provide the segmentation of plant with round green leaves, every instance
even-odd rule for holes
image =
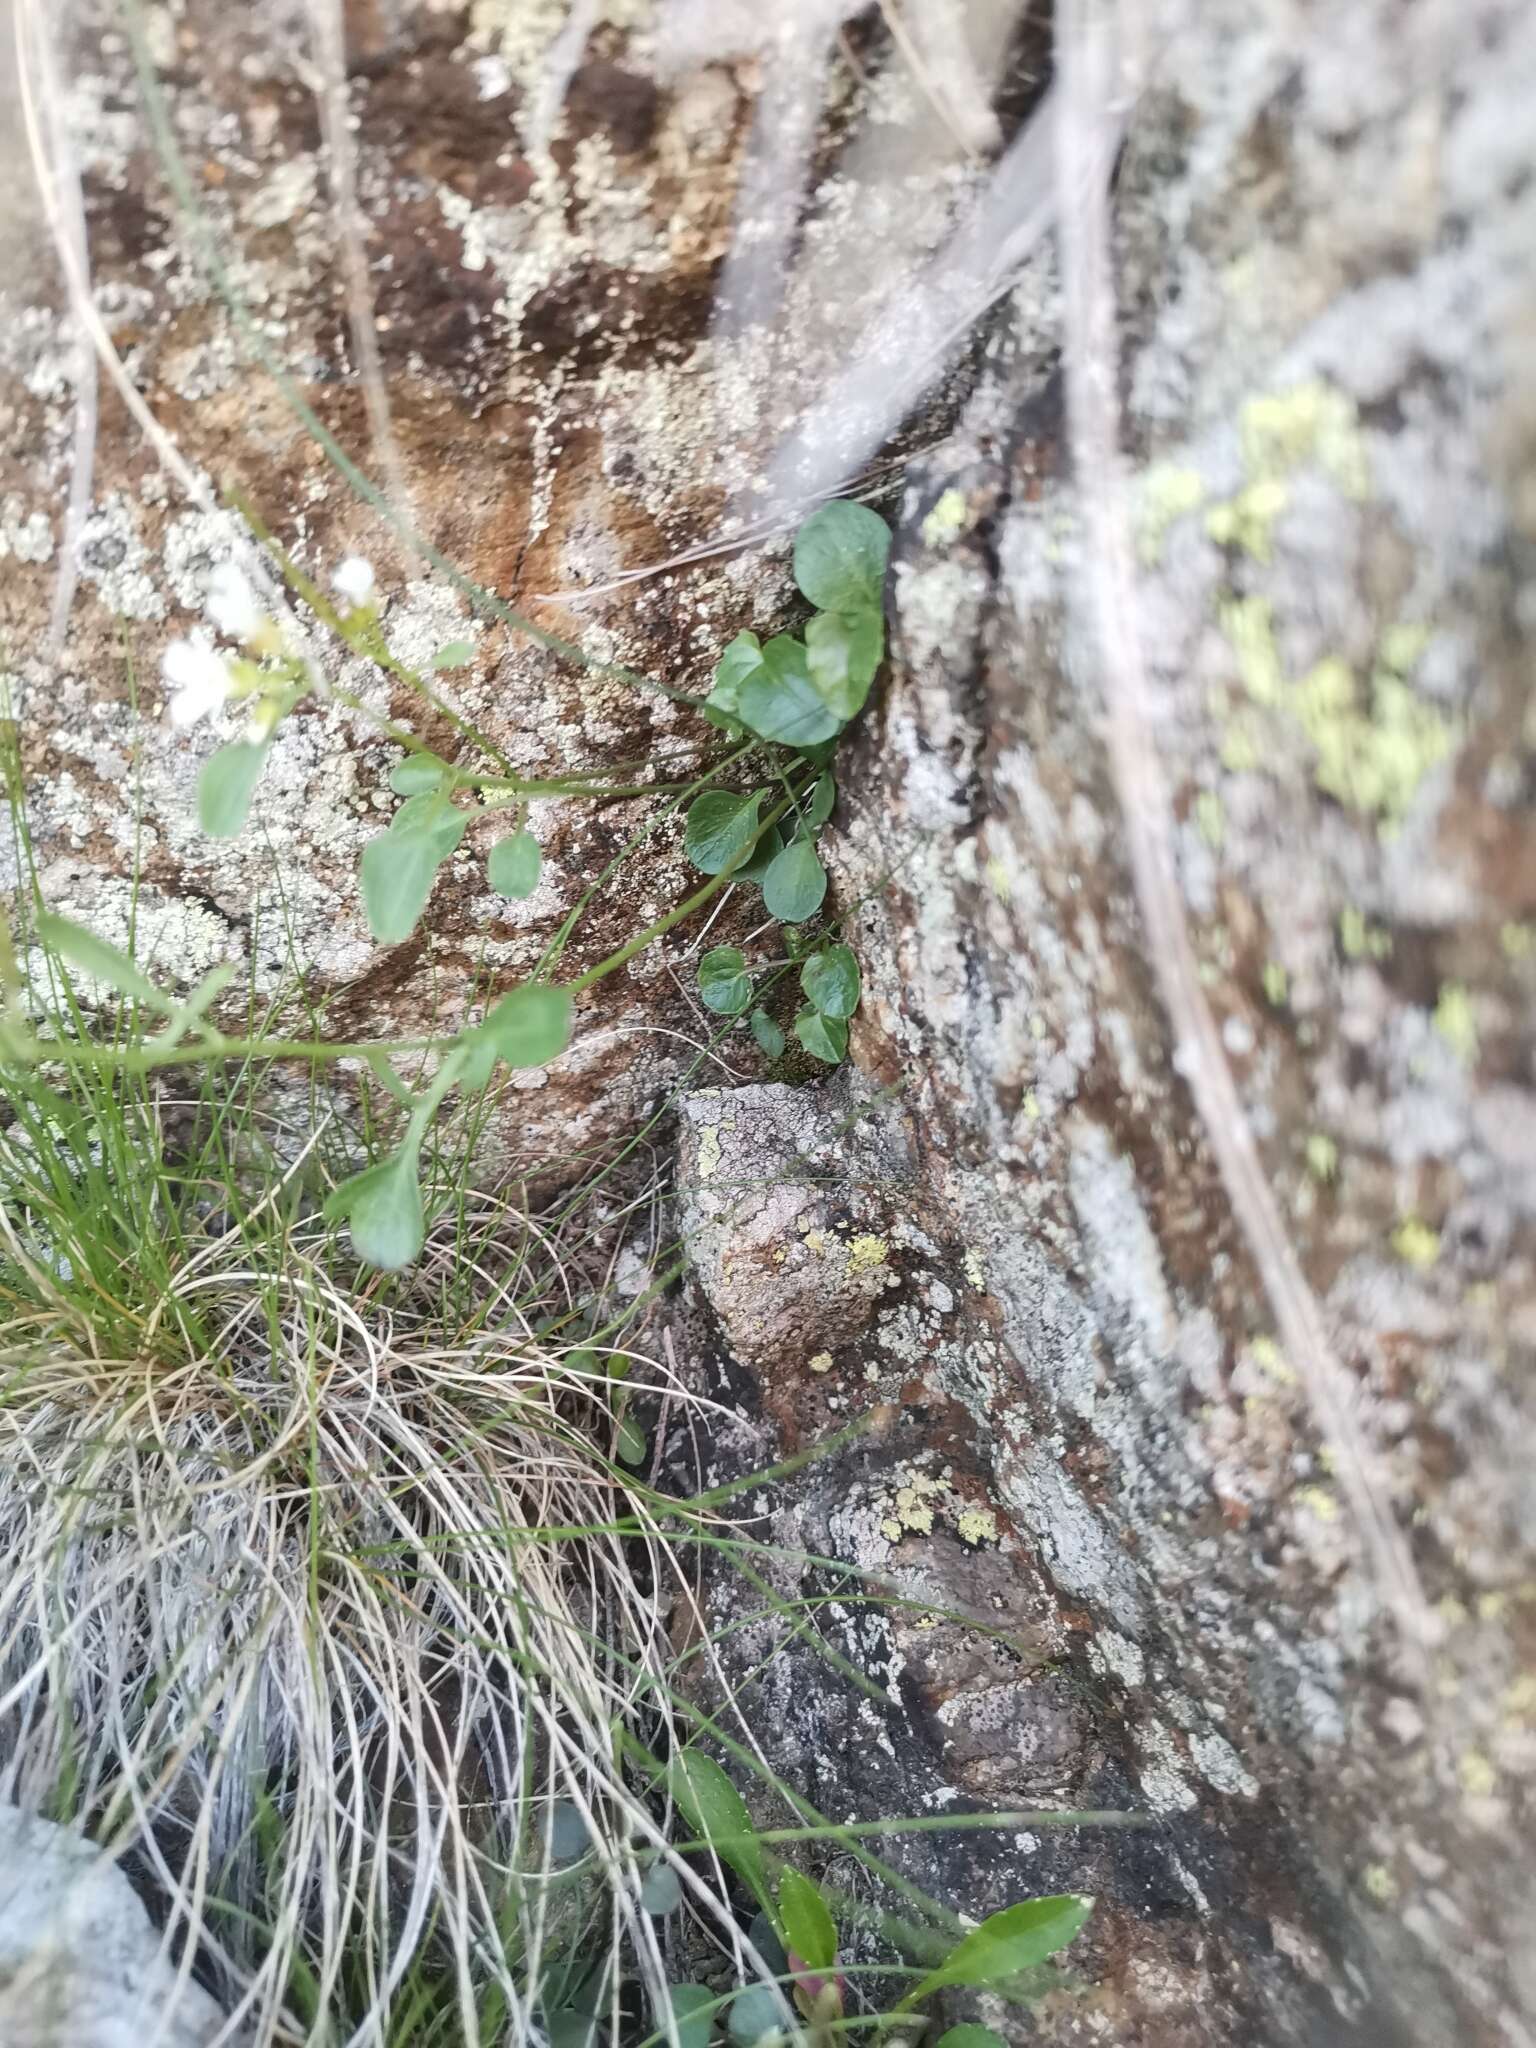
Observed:
[[[801,957],[791,934],[821,912],[829,882],[815,842],[836,804],[836,783],[825,762],[830,749],[864,704],[884,652],[882,590],[891,539],[886,523],[866,506],[839,500],[823,506],[802,525],[794,546],[794,576],[803,595],[818,608],[800,639],[783,632],[764,642],[753,632],[738,633],[721,654],[704,712],[717,726],[789,749],[820,774],[793,786],[787,816],[768,829],[759,822],[764,791],[736,795],[714,790],[696,801],[688,814],[684,851],[700,871],[760,885],[765,911],[785,927],[790,958]],[[806,1002],[793,1023],[797,1043],[818,1060],[834,1065],[847,1054],[847,1022],[860,1000],[857,961],[846,945],[813,952],[800,979]],[[717,948],[699,963],[701,1001],[718,1014],[737,1017],[751,1010],[751,970],[737,949]],[[771,1059],[781,1056],[786,1040],[782,1029],[761,1006],[751,1011],[750,1029],[757,1044]]]
[[[392,1150],[333,1188],[324,1213],[347,1224],[360,1257],[389,1271],[412,1263],[428,1226],[421,1163],[435,1114],[453,1089],[484,1090],[499,1062],[518,1069],[543,1065],[563,1052],[573,1026],[572,994],[616,970],[717,890],[741,882],[761,888],[766,909],[784,925],[784,950],[802,966],[803,1007],[793,1026],[800,1046],[828,1064],[843,1058],[859,979],[849,948],[805,943],[805,929],[823,908],[828,880],[814,843],[837,801],[826,753],[863,702],[884,647],[879,598],[890,541],[885,523],[865,507],[835,502],[817,511],[796,536],[795,579],[820,611],[804,637],[738,635],[723,654],[706,709],[713,720],[746,737],[742,746],[686,788],[685,851],[709,882],[565,989],[548,979],[581,906],[566,921],[533,979],[500,999],[481,1023],[424,1043],[228,1038],[209,1018],[226,977],[211,977],[184,1003],[162,997],[125,957],[95,961],[107,984],[161,1011],[168,1022],[156,1040],[71,1054],[142,1073],[177,1060],[216,1062],[260,1053],[324,1060],[361,1057],[408,1116]],[[416,932],[444,865],[464,848],[471,824],[488,811],[515,806],[514,826],[485,849],[487,882],[506,900],[525,900],[539,885],[543,859],[525,817],[531,796],[636,796],[657,784],[613,785],[585,775],[542,780],[520,776],[390,650],[367,562],[351,557],[335,573],[335,599],[304,574],[246,512],[291,590],[347,648],[413,688],[459,733],[492,753],[488,772],[454,763],[387,718],[382,726],[401,749],[387,775],[399,807],[361,852],[361,900],[376,942],[401,945]],[[262,602],[240,569],[224,563],[209,582],[208,618],[236,651],[192,639],[173,643],[164,662],[173,722],[184,727],[237,703],[248,710],[244,735],[217,748],[199,777],[199,815],[206,831],[225,838],[239,834],[279,727],[303,701],[324,693],[301,633]],[[758,973],[738,948],[714,948],[699,965],[703,1003],[722,1018],[748,1018],[755,1042],[772,1058],[783,1054],[786,1034],[754,996]],[[789,749],[771,768],[784,796],[763,785],[742,794],[706,785],[754,747]],[[430,1078],[411,1089],[393,1072],[392,1049],[429,1057]],[[88,932],[61,924],[55,938],[80,959],[100,945]],[[476,651],[467,640],[442,647],[431,670],[461,667]],[[638,1431],[621,1417],[617,1454],[630,1463],[644,1453]],[[35,1061],[51,1050],[20,1027],[17,1055]],[[375,716],[361,700],[334,686],[329,693],[358,713]]]

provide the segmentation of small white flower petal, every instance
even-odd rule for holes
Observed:
[[[341,597],[354,607],[364,606],[371,600],[375,587],[375,575],[371,563],[359,556],[349,556],[342,561],[333,575],[333,586]]]
[[[170,642],[162,658],[162,674],[174,688],[168,706],[171,723],[179,728],[186,728],[219,709],[229,693],[229,676],[224,660],[215,650],[199,643],[184,639]]]
[[[203,607],[218,629],[232,638],[243,641],[252,638],[263,622],[263,615],[246,576],[233,562],[225,561],[217,565],[209,579]]]

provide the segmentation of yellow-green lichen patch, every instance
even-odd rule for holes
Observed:
[[[1225,812],[1220,797],[1213,791],[1201,790],[1196,797],[1193,808],[1193,816],[1202,840],[1214,850],[1219,850],[1224,843],[1226,828]]]
[[[1309,1134],[1305,1142],[1304,1152],[1308,1171],[1315,1180],[1328,1184],[1335,1178],[1338,1162],[1338,1149],[1335,1140],[1326,1133],[1315,1132]]]
[[[1316,752],[1314,777],[1319,788],[1345,805],[1393,824],[1405,815],[1426,775],[1451,752],[1455,736],[1451,724],[1397,675],[1379,668],[1365,697],[1346,664],[1332,656],[1318,665],[1289,692],[1289,705]]]
[[[1327,656],[1295,684],[1286,683],[1274,635],[1272,607],[1266,598],[1252,596],[1223,603],[1218,621],[1236,656],[1239,676],[1252,703],[1281,713],[1302,731],[1315,755],[1314,780],[1324,793],[1385,823],[1395,823],[1406,813],[1426,775],[1451,752],[1456,729],[1434,706],[1424,701],[1382,653],[1368,686],[1362,686],[1343,659]],[[1228,730],[1223,749],[1224,763],[1237,769],[1259,765],[1265,750],[1250,726]],[[1392,629],[1397,659],[1409,651],[1400,629]]]
[[[955,1517],[955,1528],[962,1540],[973,1547],[986,1543],[996,1543],[998,1536],[998,1528],[996,1516],[992,1510],[973,1506],[963,1510]]]
[[[1142,481],[1140,498],[1138,544],[1141,559],[1149,566],[1158,559],[1168,530],[1179,519],[1197,511],[1205,496],[1205,484],[1198,471],[1170,464],[1156,464],[1148,471]]]
[[[1348,497],[1359,500],[1370,496],[1369,464],[1354,402],[1345,392],[1316,378],[1277,393],[1256,396],[1244,405],[1240,422],[1240,444],[1246,473],[1253,479],[1280,478],[1305,464],[1316,463]]]
[[[885,1265],[889,1254],[889,1247],[885,1238],[872,1234],[860,1234],[851,1240],[848,1247],[848,1257],[845,1270],[847,1277],[853,1278]]]
[[[1385,1864],[1374,1863],[1366,1867],[1362,1875],[1362,1887],[1366,1894],[1378,1904],[1388,1905],[1394,1902],[1398,1896],[1399,1888],[1396,1880]]]
[[[1289,983],[1285,968],[1278,962],[1272,960],[1265,963],[1261,979],[1266,1000],[1274,1007],[1283,1006],[1287,999]]]
[[[984,1263],[978,1251],[973,1248],[967,1248],[962,1263],[966,1279],[971,1286],[978,1291],[985,1292],[987,1285],[987,1276]]]
[[[810,1371],[819,1374],[825,1374],[831,1371],[833,1364],[833,1358],[831,1352],[823,1351],[812,1356],[808,1361]]]
[[[1260,564],[1268,564],[1273,558],[1273,525],[1289,503],[1289,492],[1284,480],[1277,478],[1263,478],[1249,484],[1232,498],[1213,505],[1206,514],[1206,529],[1211,539],[1221,545],[1239,547]]]
[[[1267,598],[1252,596],[1223,602],[1218,613],[1220,627],[1237,656],[1239,676],[1251,700],[1266,708],[1279,706],[1285,681],[1274,634],[1272,604]]]
[[[1479,1046],[1478,1028],[1470,999],[1464,986],[1455,983],[1445,985],[1440,992],[1433,1019],[1435,1031],[1449,1047],[1462,1066],[1470,1067],[1476,1063]]]
[[[1266,1335],[1261,1335],[1252,1339],[1248,1348],[1253,1359],[1265,1376],[1281,1386],[1292,1387],[1297,1383],[1295,1372],[1286,1362],[1275,1341]]]
[[[1491,1797],[1497,1789],[1497,1775],[1493,1765],[1483,1753],[1476,1749],[1467,1749],[1457,1761],[1457,1776],[1464,1792],[1471,1798],[1482,1799]]]
[[[1318,1520],[1325,1523],[1333,1523],[1339,1519],[1341,1511],[1337,1498],[1326,1488],[1314,1485],[1298,1489],[1294,1497],[1298,1505],[1305,1509]]]
[[[1232,774],[1250,774],[1259,768],[1264,757],[1262,742],[1255,720],[1250,714],[1238,713],[1223,727],[1220,749],[1221,765]]]
[[[1500,946],[1506,958],[1515,963],[1522,962],[1536,955],[1536,926],[1512,921],[1504,924],[1500,931]]]
[[[908,1468],[896,1489],[883,1500],[882,1532],[894,1543],[907,1533],[930,1534],[933,1528],[935,1505],[949,1492],[948,1481]]]
[[[924,542],[932,548],[953,541],[964,528],[968,516],[965,496],[958,488],[950,487],[943,491],[924,519],[921,528]]]
[[[1356,908],[1347,905],[1339,917],[1340,946],[1348,959],[1368,958],[1378,960],[1388,957],[1392,950],[1391,934],[1381,928],[1370,925],[1363,914]]]
[[[715,1125],[705,1125],[701,1131],[698,1150],[697,1171],[700,1179],[706,1179],[715,1174],[721,1162],[722,1152],[719,1132]]]
[[[1434,1265],[1439,1255],[1440,1243],[1438,1233],[1417,1217],[1408,1216],[1399,1223],[1392,1234],[1393,1248],[1402,1261],[1417,1270],[1426,1270]]]

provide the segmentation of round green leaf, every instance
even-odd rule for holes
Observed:
[[[745,630],[736,636],[725,648],[717,665],[708,701],[709,710],[735,719],[739,714],[739,693],[742,683],[762,665],[762,646],[757,634]]]
[[[570,993],[565,988],[530,982],[507,993],[489,1012],[481,1029],[501,1059],[514,1068],[535,1068],[545,1065],[562,1053],[571,1036],[575,1011]]]
[[[814,606],[827,611],[877,610],[890,546],[890,531],[884,520],[869,508],[849,501],[834,501],[819,508],[799,529],[794,546],[794,576],[799,589]]]
[[[346,1215],[354,1248],[365,1262],[387,1271],[401,1270],[419,1256],[426,1235],[416,1153],[412,1147],[340,1184],[326,1203],[327,1218]]]
[[[855,613],[821,613],[807,624],[805,636],[810,677],[823,700],[844,721],[852,718],[864,705],[883,653],[883,622],[878,611],[863,611]]]
[[[835,805],[837,792],[836,781],[830,773],[823,773],[815,784],[806,816],[807,824],[812,831],[818,831],[830,816]]]
[[[728,2008],[728,2034],[735,2048],[766,2048],[785,2039],[785,2025],[780,2002],[771,1989],[764,1985],[753,1985],[737,1994]]]
[[[713,875],[722,872],[750,846],[758,829],[758,813],[763,791],[744,797],[711,790],[700,796],[689,808],[685,831],[685,851],[690,862],[706,874]]]
[[[760,1007],[751,1013],[749,1024],[752,1035],[760,1049],[770,1058],[778,1058],[784,1051],[786,1042],[783,1032],[776,1022]]]
[[[740,716],[747,726],[764,739],[796,748],[828,740],[841,729],[842,720],[823,698],[811,678],[805,646],[786,634],[772,638],[763,649],[763,665],[746,678],[739,691]]]
[[[548,1830],[548,1846],[552,1861],[558,1864],[574,1862],[586,1854],[590,1845],[590,1837],[587,1822],[573,1800],[561,1799],[556,1801],[550,1812]]]
[[[770,1976],[783,1977],[789,1973],[788,1957],[775,1922],[767,1912],[760,1910],[753,1915],[748,1927],[748,1938]]]
[[[425,832],[431,839],[439,862],[456,850],[463,838],[468,822],[466,813],[454,807],[433,791],[412,795],[399,808],[390,822],[390,831],[400,833]]]
[[[446,772],[446,764],[433,755],[413,753],[396,762],[390,771],[389,786],[393,792],[404,798],[432,792],[439,786]]]
[[[679,2048],[707,2048],[713,2031],[715,1996],[707,1987],[692,1983],[669,1985],[668,1995]]]
[[[826,896],[827,878],[810,838],[797,838],[773,860],[764,878],[763,893],[765,906],[772,915],[786,923],[798,923],[815,914]]]
[[[376,941],[386,944],[400,943],[411,935],[431,891],[441,857],[434,834],[418,828],[401,831],[390,830],[373,837],[364,848],[361,866],[363,901],[370,929]]]
[[[786,1867],[781,1874],[779,1894],[780,1917],[787,1949],[812,1971],[827,1971],[834,1965],[837,1952],[837,1929],[819,1888],[792,1867]]]
[[[828,1018],[845,1019],[853,1014],[860,998],[860,973],[856,957],[850,948],[842,944],[824,948],[811,956],[802,966],[800,980],[805,997],[812,1007]]]
[[[455,669],[467,665],[474,657],[475,649],[471,643],[459,641],[447,644],[438,650],[432,658],[432,669],[439,671]]]
[[[241,740],[221,745],[203,766],[198,779],[198,811],[201,828],[209,837],[235,838],[244,825],[255,788],[271,743]]]
[[[783,848],[785,842],[776,824],[764,831],[758,839],[749,859],[733,872],[733,878],[760,884],[769,866]]]
[[[748,1009],[752,996],[752,984],[742,952],[735,947],[723,946],[711,950],[703,956],[698,965],[698,985],[701,999],[708,1008],[718,1014],[736,1017]]]
[[[936,2048],[1007,2048],[1000,2036],[989,2028],[972,2023],[962,2023],[948,2029],[937,2042]]]
[[[804,1009],[797,1015],[794,1028],[796,1036],[807,1052],[829,1064],[838,1064],[846,1054],[848,1034],[846,1021],[825,1015],[813,1009]]]
[[[488,861],[488,878],[492,887],[498,894],[513,900],[522,900],[532,895],[539,882],[542,862],[540,846],[531,833],[522,830],[496,841],[491,849]]]
[[[676,1873],[670,1865],[656,1862],[647,1872],[641,1884],[639,1896],[642,1908],[651,1914],[664,1915],[675,1910],[681,1902],[682,1888]]]
[[[551,2009],[545,2016],[544,2029],[549,2048],[596,2048],[600,2030],[597,2016],[571,2007]]]
[[[645,1434],[638,1424],[628,1417],[618,1423],[615,1439],[615,1454],[621,1462],[632,1467],[640,1465],[646,1456],[647,1446]]]

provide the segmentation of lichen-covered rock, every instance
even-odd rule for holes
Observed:
[[[936,1628],[854,1603],[827,1624],[881,1697],[856,1696],[767,1620],[725,1635],[782,1768],[829,1809],[873,1815],[1042,1799],[1143,1807],[1159,1825],[1114,1836],[925,1836],[890,1855],[972,1912],[1051,1884],[1102,1894],[1075,1983],[1025,2022],[1033,2038],[1128,2043],[1530,2043],[1536,2036],[1530,1800],[1536,1769],[1536,1247],[1536,728],[1532,721],[1536,22],[1516,1],[1162,0],[1114,191],[1139,608],[1183,904],[1262,1162],[1328,1323],[1440,1630],[1427,1688],[1407,1677],[1324,1441],[1277,1334],[1170,1044],[1100,744],[1098,680],[1076,594],[1083,501],[1063,455],[1049,260],[1027,263],[949,404],[907,430],[888,673],[849,748],[826,850],[865,976],[852,1080],[764,1088],[754,1052],[727,1041],[741,1089],[692,1097],[682,1115],[682,1213],[716,1342],[695,1368],[723,1405],[707,1455],[724,1477],[876,1410],[882,1425],[772,1498],[773,1534],[959,1613]],[[406,496],[423,531],[545,627],[686,691],[734,631],[786,617],[782,536],[737,554],[764,461],[875,322],[883,265],[934,246],[981,175],[993,119],[953,122],[958,43],[915,29],[939,113],[872,12],[800,51],[773,9],[436,2],[352,7],[349,83],[373,320]],[[197,749],[163,731],[154,676],[163,641],[187,624],[228,527],[185,502],[107,395],[62,656],[45,649],[72,443],[72,348],[43,235],[9,218],[0,356],[0,632],[44,882],[54,904],[122,937],[138,871],[138,932],[172,977],[239,956],[264,992],[297,972],[336,1030],[414,1030],[525,973],[584,883],[654,811],[650,799],[535,807],[547,880],[523,906],[484,889],[478,821],[411,944],[371,948],[354,888],[387,753],[372,727],[333,702],[284,728],[248,840],[214,848],[190,822]],[[195,189],[269,360],[203,270],[133,108],[130,55],[93,2],[70,10],[72,132],[85,180],[96,301],[136,385],[195,466],[241,485],[310,572],[357,548],[380,563],[389,633],[413,661],[467,637],[475,658],[442,686],[523,770],[646,762],[637,779],[686,780],[708,735],[669,695],[561,664],[523,635],[470,620],[325,464],[293,394],[356,456],[369,451],[317,107],[288,4],[146,11]],[[684,931],[583,1012],[571,1053],[503,1106],[493,1158],[573,1152],[659,1101],[699,1042]],[[586,966],[678,899],[688,878],[675,820],[580,925],[568,959]],[[332,654],[328,671],[446,745],[442,718]],[[732,224],[776,167],[810,182],[804,207]],[[704,1596],[724,1629],[743,1598],[720,1580]],[[1006,1620],[1005,1643],[964,1620],[973,1599]],[[781,290],[788,324],[753,323]]]
[[[92,1843],[39,1816],[0,1806],[0,2037],[12,2048],[139,2048],[148,2039],[169,2048],[199,2048],[232,2038],[216,2001],[195,1980],[181,1980],[175,1957],[167,1952],[127,1879]]]
[[[825,274],[835,273],[846,319],[880,291],[864,202],[888,213],[916,254],[935,241],[981,172],[898,69],[839,66],[798,271],[776,271],[797,343],[716,316],[714,293],[745,168],[762,22],[699,21],[687,35],[650,7],[473,4],[347,7],[346,81],[362,269],[390,443],[375,440],[364,398],[318,51],[289,0],[232,10],[207,0],[148,10],[143,26],[196,210],[178,201],[135,80],[134,51],[111,0],[78,0],[56,22],[70,151],[82,174],[95,298],[128,374],[180,456],[214,496],[237,491],[320,586],[352,552],[375,563],[385,635],[400,661],[421,670],[449,643],[469,643],[469,663],[431,677],[440,710],[316,632],[310,642],[326,677],[364,705],[306,702],[278,731],[246,834],[226,845],[198,830],[194,778],[220,734],[169,732],[157,666],[167,641],[188,629],[238,521],[190,502],[103,378],[74,601],[58,651],[48,641],[73,459],[77,364],[72,325],[16,118],[3,143],[13,172],[0,343],[0,714],[18,721],[30,829],[53,907],[123,941],[136,876],[142,950],[162,975],[185,987],[214,959],[233,960],[262,999],[301,983],[335,1036],[410,1035],[449,1025],[531,972],[581,893],[642,826],[657,828],[583,912],[563,959],[573,971],[603,959],[697,884],[672,818],[643,789],[687,782],[717,735],[675,698],[704,689],[720,648],[742,628],[777,629],[791,600],[784,535],[724,508],[750,491],[772,442],[813,400],[846,340],[825,317]],[[549,778],[586,770],[643,794],[594,803],[535,799],[529,821],[545,852],[541,887],[522,903],[488,889],[484,857],[506,814],[478,817],[442,873],[425,922],[400,946],[371,944],[357,888],[362,844],[389,819],[387,713],[454,758],[472,759],[447,713],[474,723],[517,773]],[[518,1081],[489,1132],[487,1166],[514,1168],[569,1153],[640,1114],[691,1060],[698,1016],[667,966],[690,932],[601,984],[566,1061]],[[399,521],[545,632],[582,645],[586,668],[471,606],[402,536]],[[838,145],[922,128],[909,163],[844,164]],[[375,477],[397,518],[385,517],[330,460],[320,435]],[[21,855],[0,823],[0,888],[20,878]],[[727,941],[748,931],[742,891],[715,929]]]
[[[1266,1170],[1342,1356],[1438,1628],[1428,1692],[1414,1681],[1179,1074],[1125,866],[1076,592],[1081,487],[1066,474],[1058,387],[1004,374],[975,397],[962,430],[910,473],[893,570],[893,673],[844,779],[831,864],[866,973],[854,1057],[898,1095],[923,1233],[975,1276],[976,1305],[915,1339],[902,1385],[877,1387],[947,1458],[957,1443],[1013,1558],[1057,1612],[1036,1621],[1092,1701],[1075,1747],[1121,1757],[1134,1801],[1219,1845],[1198,1865],[1159,1837],[1172,1883],[1135,1927],[1101,1915],[1084,2003],[1037,2020],[1039,2038],[1457,2043],[1536,2039],[1527,1929],[1536,1903],[1528,1824],[1536,1760],[1532,1357],[1536,1312],[1529,1159],[1536,985],[1530,386],[1515,339],[1536,320],[1536,241],[1526,103],[1536,72],[1536,31],[1520,10],[1172,8],[1152,87],[1135,112],[1116,198],[1143,635],[1175,810],[1167,821],[1201,972]],[[826,1512],[833,1556],[887,1565],[878,1536],[928,1512],[934,1456],[912,1459],[856,1525]],[[1163,1963],[1187,1928],[1232,2007],[1191,2011]],[[1006,1779],[965,1734],[945,1765],[987,1801]],[[700,1273],[741,1356],[743,1311]],[[772,1374],[764,1398],[779,1418],[805,1397]],[[751,1314],[771,1324],[770,1273],[756,1272]]]

